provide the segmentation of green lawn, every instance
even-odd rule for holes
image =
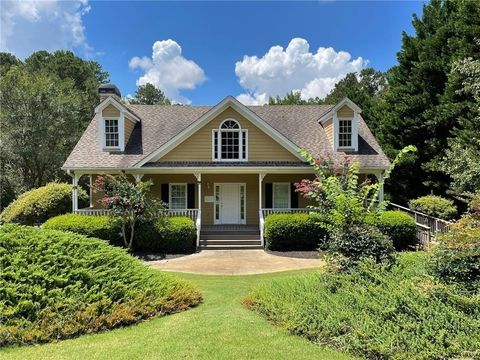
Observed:
[[[177,274],[199,285],[205,299],[201,305],[185,312],[144,322],[138,325],[50,344],[0,350],[2,360],[15,359],[171,359],[351,359],[350,356],[313,344],[300,337],[292,336],[280,328],[272,325],[261,317],[243,307],[240,302],[247,294],[250,288],[260,282],[276,278],[285,278],[299,273],[298,271],[272,274],[243,276],[205,276],[186,274]]]

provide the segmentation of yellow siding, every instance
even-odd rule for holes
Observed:
[[[102,112],[103,117],[119,117],[120,115],[120,111],[112,105],[108,105]]]
[[[228,108],[218,116],[211,121],[160,159],[158,161],[212,161],[212,130],[218,128],[223,120],[228,118],[232,118],[238,121],[243,129],[248,129],[248,161],[300,161],[298,158],[270,137],[248,120],[231,108]]]
[[[338,117],[353,118],[354,114],[354,112],[351,108],[346,105],[345,105],[337,111],[337,115]]]
[[[324,124],[324,129],[328,140],[333,147],[333,121],[334,120],[330,119]]]
[[[125,117],[125,145],[127,144],[131,134],[133,130],[135,125],[134,121],[133,121],[127,117]]]

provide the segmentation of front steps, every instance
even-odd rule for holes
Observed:
[[[201,229],[200,236],[200,243],[199,250],[222,250],[245,249],[262,249],[260,237],[260,232],[258,226],[236,225],[219,225],[215,226],[206,226]]]

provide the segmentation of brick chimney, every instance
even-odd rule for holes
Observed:
[[[98,91],[100,99],[100,102],[102,102],[107,98],[110,96],[116,97],[117,99],[121,99],[121,94],[117,86],[112,83],[108,83],[106,84],[101,84],[99,87]]]

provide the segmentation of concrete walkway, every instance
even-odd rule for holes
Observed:
[[[209,275],[239,275],[256,274],[285,271],[290,270],[314,268],[320,267],[323,262],[319,259],[312,259],[285,257],[269,254],[262,250],[204,250],[200,252],[186,256],[177,258],[162,260],[151,261],[146,264],[161,270]]]

